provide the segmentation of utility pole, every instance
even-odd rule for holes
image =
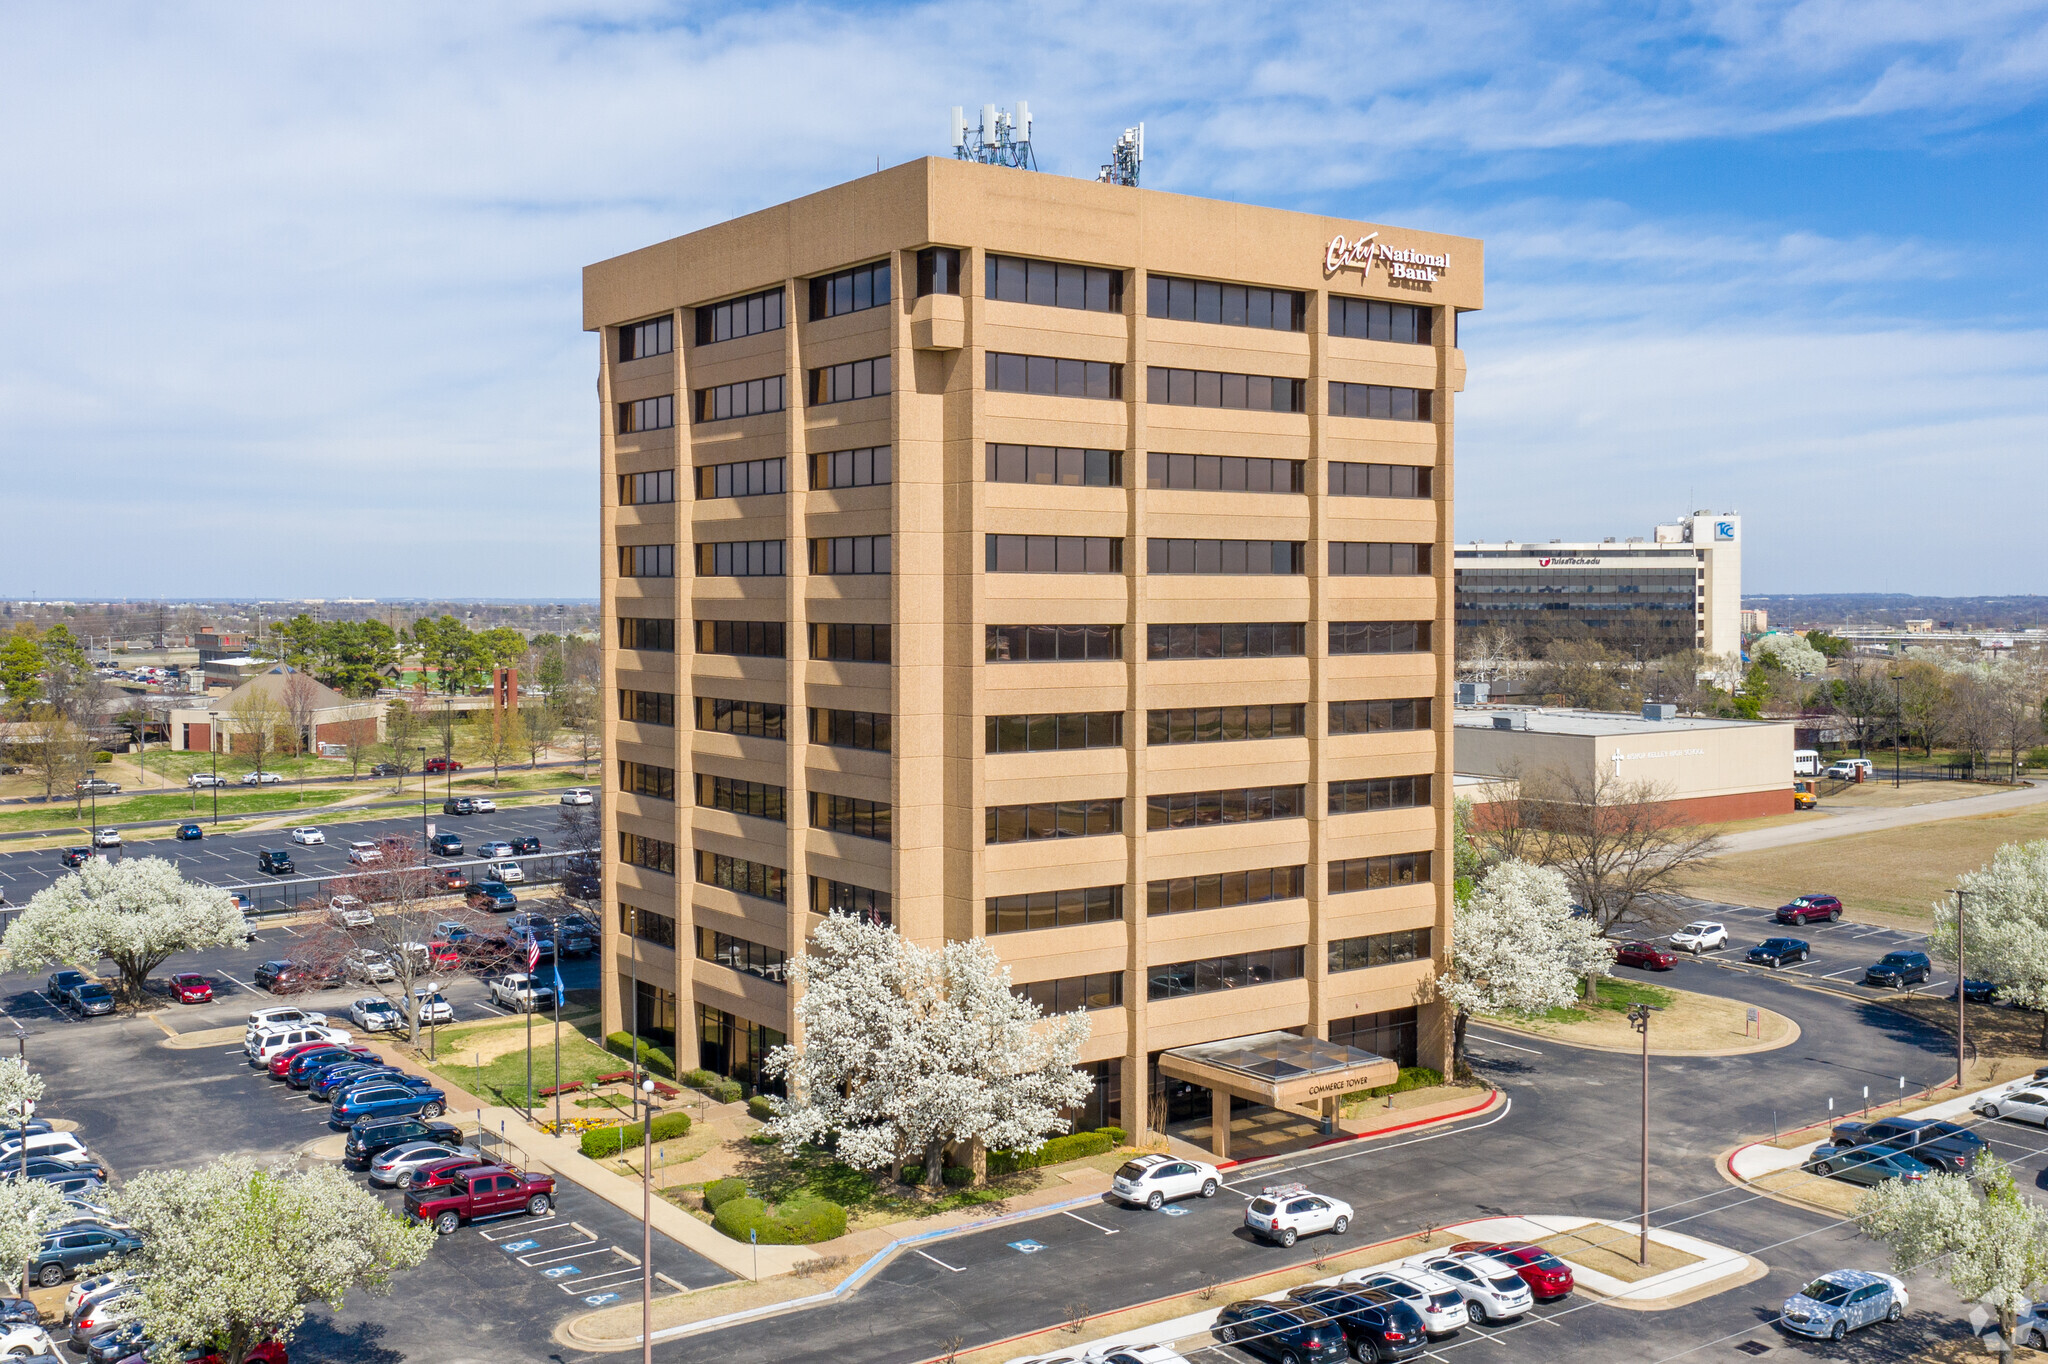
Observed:
[[[651,1249],[651,1123],[654,1083],[651,1078],[642,1081],[641,1090],[643,1109],[643,1142],[641,1147],[643,1175],[642,1323],[642,1364],[652,1364],[651,1317],[651,1294],[653,1275]]]
[[[1630,1005],[1627,1015],[1631,1025],[1641,1036],[1642,1091],[1641,1108],[1641,1155],[1640,1178],[1641,1205],[1639,1239],[1639,1264],[1648,1265],[1650,1201],[1649,1188],[1649,1087],[1650,1081],[1648,1039],[1650,1015],[1658,1007],[1644,1004]]]
[[[1895,671],[1888,675],[1895,685],[1894,765],[1894,785],[1896,791],[1901,786],[1901,754],[1903,738],[1902,673]]]

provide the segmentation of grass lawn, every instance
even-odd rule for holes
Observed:
[[[523,1107],[527,1101],[526,1081],[527,1069],[526,1033],[523,1021],[512,1028],[502,1024],[442,1031],[436,1047],[442,1060],[431,1068],[435,1073],[475,1095],[504,1106]],[[625,1068],[626,1062],[592,1042],[578,1027],[565,1022],[561,1029],[561,1082],[587,1081]],[[532,1076],[536,1092],[557,1084],[551,1019],[538,1015],[533,1022]],[[481,1065],[459,1063],[468,1056],[481,1058]],[[596,1021],[582,1025],[595,1032]]]
[[[1930,905],[1953,887],[1959,874],[1980,868],[2003,844],[2048,838],[2048,810],[2038,808],[2007,814],[1972,816],[1773,849],[1725,855],[1708,864],[1692,877],[1686,893],[1703,898],[1764,907],[1780,905],[1792,894],[1824,891],[1840,896],[1851,914],[1863,919],[1878,915],[1924,927],[1930,920]]]
[[[99,799],[97,809],[101,825],[187,817],[207,820],[214,811],[212,792],[182,793]],[[275,786],[264,789],[238,789],[220,794],[219,809],[222,815],[303,808],[311,809],[332,805],[338,794],[330,788],[309,788],[302,795],[296,786]],[[13,832],[49,828],[77,828],[89,825],[93,807],[89,801],[81,815],[70,804],[9,811],[0,815],[0,831]]]
[[[1677,998],[1676,992],[1670,989],[1623,977],[1610,977],[1599,981],[1596,1000],[1581,1000],[1575,1004],[1552,1009],[1535,1020],[1556,1023],[1574,1023],[1603,1012],[1624,1016],[1631,1005],[1640,1003],[1659,1008],[1669,1008]]]
[[[1640,1264],[1636,1258],[1642,1244],[1638,1234],[1595,1223],[1585,1227],[1547,1237],[1537,1243],[1553,1254],[1594,1271],[1625,1282],[1635,1282],[1655,1274],[1680,1269],[1699,1262],[1699,1257],[1652,1239],[1648,1247],[1648,1265]]]
[[[985,1204],[1037,1187],[1044,1172],[1031,1169],[991,1180],[982,1189],[948,1188],[936,1197],[926,1197],[918,1191],[892,1183],[885,1172],[871,1174],[848,1167],[824,1152],[808,1150],[792,1158],[775,1145],[740,1144],[733,1175],[745,1181],[751,1194],[771,1204],[784,1204],[807,1196],[827,1199],[847,1208],[849,1230]],[[683,1207],[699,1208],[701,1198],[693,1190],[686,1198],[675,1198]],[[683,1190],[664,1190],[672,1198]]]

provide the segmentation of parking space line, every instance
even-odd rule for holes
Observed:
[[[1845,975],[1851,974],[1859,968],[1852,967],[1829,974],[1822,979],[1833,979]]]
[[[587,1241],[565,1249],[558,1247],[551,1251],[541,1252],[540,1259],[533,1255],[523,1255],[518,1257],[518,1262],[529,1267],[537,1268],[567,1260],[572,1260],[583,1256],[596,1241]]]
[[[1490,1043],[1533,1054],[1541,1055],[1545,1053],[1537,1049],[1506,1042],[1495,1037],[1489,1036],[1483,1039]]]
[[[921,1250],[915,1250],[914,1253],[940,1267],[954,1273],[965,1272],[965,1267],[952,1266]]]
[[[1108,1228],[1082,1217],[1070,1211],[1063,1210],[1063,1214],[1077,1221],[1101,1231],[1107,1235],[1119,1234],[1119,1229]]]

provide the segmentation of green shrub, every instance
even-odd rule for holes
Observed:
[[[760,1199],[749,1196],[729,1199],[721,1203],[714,1211],[713,1223],[716,1229],[734,1240],[745,1242],[750,1239],[749,1232],[758,1233],[760,1241],[774,1244],[768,1232],[768,1215],[765,1203]]]
[[[639,1040],[638,1057],[639,1064],[653,1074],[674,1079],[676,1073],[675,1061],[672,1051],[648,1042],[644,1038]],[[615,1032],[606,1037],[606,1049],[621,1057],[633,1058],[635,1054],[634,1038],[624,1032]]]
[[[1109,1128],[1095,1131],[1074,1133],[1049,1139],[1034,1150],[991,1151],[988,1155],[988,1170],[991,1175],[1011,1174],[1024,1169],[1037,1168],[1106,1153],[1118,1143],[1112,1139]]]
[[[775,1145],[779,1140],[775,1134],[766,1130],[756,1130],[748,1135],[747,1140],[752,1144],[765,1147]]]
[[[709,1071],[701,1068],[693,1068],[681,1077],[683,1083],[689,1087],[702,1090],[708,1086],[717,1082],[720,1077]]]
[[[701,1087],[701,1091],[718,1103],[733,1103],[739,1101],[744,1093],[744,1088],[739,1082],[721,1077],[714,1077],[711,1082]]]
[[[644,1130],[639,1122],[627,1122],[622,1125],[596,1129],[582,1133],[581,1150],[586,1157],[597,1159],[615,1155],[622,1151],[640,1147]],[[657,1142],[687,1135],[691,1126],[690,1116],[682,1113],[658,1115],[652,1122],[652,1136]]]
[[[737,1178],[725,1178],[709,1182],[704,1189],[704,1199],[707,1209],[715,1212],[726,1203],[745,1194],[745,1183]]]
[[[1128,1134],[1126,1130],[1117,1126],[1106,1126],[1096,1130],[1109,1136],[1113,1147],[1122,1146],[1128,1143]]]
[[[951,1187],[964,1187],[973,1183],[974,1173],[971,1167],[953,1166],[945,1166],[942,1175],[944,1184]]]
[[[736,1197],[720,1203],[713,1216],[714,1227],[735,1241],[748,1242],[751,1232],[762,1245],[811,1244],[845,1235],[847,1215],[844,1207],[823,1198],[797,1198],[772,1211],[757,1197]]]
[[[1362,1091],[1351,1092],[1343,1096],[1343,1102],[1352,1103],[1439,1085],[1443,1083],[1442,1074],[1435,1069],[1426,1067],[1402,1067],[1396,1081],[1390,1084]]]
[[[93,760],[95,764],[110,764],[113,760],[113,754],[108,751],[96,751]]]
[[[766,1095],[755,1095],[747,1101],[749,1115],[761,1122],[767,1122],[776,1115],[773,1101]]]

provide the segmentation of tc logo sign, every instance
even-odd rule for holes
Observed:
[[[1736,537],[1734,523],[1727,521],[1715,521],[1714,526],[1714,538],[1718,541],[1733,541]]]

